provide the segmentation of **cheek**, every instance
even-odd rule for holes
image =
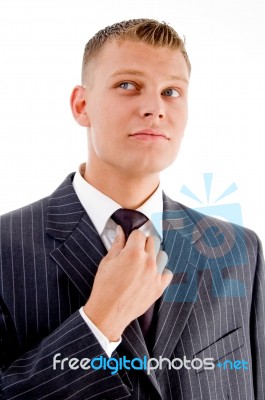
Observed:
[[[113,154],[117,154],[117,143],[115,135],[115,130],[111,123],[108,124],[109,121],[101,119],[101,123],[99,123],[95,126],[91,128],[91,134],[90,138],[92,147],[99,158],[103,159],[112,158]]]
[[[184,129],[186,127],[188,120],[188,107],[186,107],[185,112],[184,116],[185,114],[184,121]]]
[[[178,134],[179,135],[182,137],[184,135],[184,131],[187,124],[188,118],[188,109],[186,105],[184,105],[181,107],[176,111],[172,114],[172,120]]]

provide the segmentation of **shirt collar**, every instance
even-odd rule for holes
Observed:
[[[95,188],[85,180],[82,176],[84,172],[85,164],[81,164],[79,169],[74,176],[73,185],[75,191],[82,205],[92,221],[99,234],[101,235],[105,227],[107,222],[111,216],[117,209],[122,208],[122,206]],[[162,215],[163,209],[163,198],[161,185],[160,184],[156,190],[144,204],[136,210],[143,213],[152,223],[161,238],[162,236],[162,232],[157,224],[154,225],[153,219],[154,215]]]

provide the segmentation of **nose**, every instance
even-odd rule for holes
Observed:
[[[160,120],[165,118],[165,110],[164,106],[163,101],[160,94],[161,93],[157,94],[150,93],[149,95],[144,96],[142,100],[143,100],[141,108],[141,114],[143,118],[153,119],[157,119]]]
[[[156,117],[156,113],[154,112],[146,112],[145,114],[144,112],[144,117]],[[161,113],[160,113],[157,115],[158,119],[163,119],[164,117],[165,116]]]

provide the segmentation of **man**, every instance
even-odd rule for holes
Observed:
[[[173,162],[178,152],[187,121],[187,101],[190,65],[183,41],[170,26],[153,20],[141,19],[120,22],[99,32],[86,44],[82,72],[82,85],[74,88],[71,98],[72,111],[77,122],[88,129],[88,159],[76,174],[70,174],[52,195],[33,204],[5,215],[0,219],[1,267],[1,399],[153,399],[173,400],[180,399],[265,399],[265,326],[264,269],[259,241],[253,232],[203,215],[173,201],[163,193],[159,183],[159,173]],[[165,270],[165,253],[169,259]]]

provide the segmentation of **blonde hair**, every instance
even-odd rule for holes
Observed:
[[[94,57],[98,55],[106,42],[114,39],[119,40],[125,40],[127,39],[137,41],[141,41],[156,47],[167,47],[173,49],[179,49],[182,53],[185,59],[189,72],[191,71],[191,66],[185,46],[185,39],[182,39],[173,28],[164,22],[159,22],[153,19],[133,19],[131,20],[126,20],[106,27],[95,34],[88,42],[85,47],[84,51],[82,67],[82,81],[84,81],[85,70],[87,65]]]

